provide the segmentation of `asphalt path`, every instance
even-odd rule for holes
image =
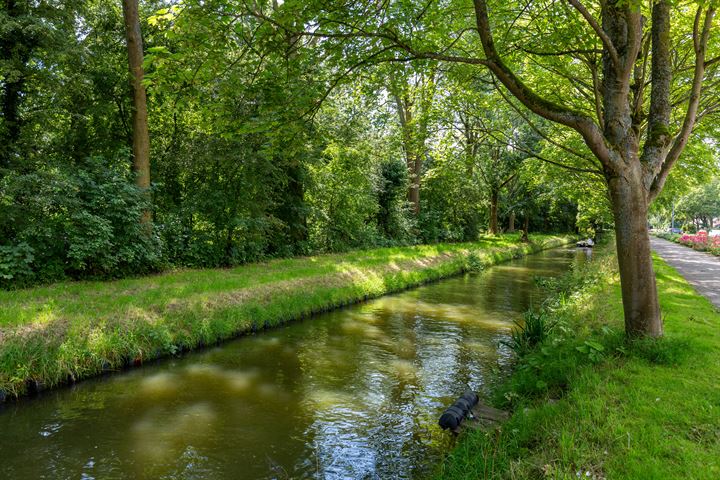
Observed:
[[[711,254],[694,250],[688,247],[655,237],[651,237],[651,245],[653,250],[669,264],[673,267],[701,294],[709,299],[716,307],[720,309],[720,258]]]

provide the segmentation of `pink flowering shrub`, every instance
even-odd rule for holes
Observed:
[[[720,236],[712,237],[708,237],[707,232],[701,230],[697,235],[684,234],[676,241],[679,243],[688,246],[696,250],[709,252],[720,256]]]

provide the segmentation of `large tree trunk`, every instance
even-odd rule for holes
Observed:
[[[640,142],[630,100],[631,96],[630,66],[626,63],[620,66],[610,61],[604,61],[603,100],[605,125],[603,132],[606,144],[610,147],[609,155],[612,160],[604,169],[614,216],[626,335],[631,336],[646,336],[656,337],[662,335],[662,321],[660,315],[647,224],[649,197],[645,182],[643,166],[639,158]],[[628,33],[639,27],[640,18],[635,14],[627,14],[626,6],[609,4],[602,9],[603,28],[617,48],[624,52],[639,51],[640,38],[634,38]],[[657,90],[661,81],[652,84],[654,96],[658,96]],[[654,51],[653,61],[658,62],[662,54]],[[634,55],[623,60],[631,65],[634,60]],[[670,108],[655,102],[653,108]]]
[[[640,172],[631,172],[624,177],[610,178],[608,182],[613,205],[618,259],[620,274],[626,333],[631,336],[643,335],[657,337],[662,336],[663,328],[660,313],[647,224],[647,214],[648,206]]]
[[[652,1],[652,17],[649,22],[639,9],[627,2],[600,2],[601,21],[579,0],[567,0],[595,34],[603,46],[601,96],[595,99],[597,119],[537,94],[502,59],[493,37],[486,0],[474,0],[477,28],[485,56],[480,62],[489,68],[510,93],[530,110],[546,119],[573,129],[579,133],[602,167],[613,206],[626,327],[626,333],[631,336],[658,336],[662,334],[662,321],[660,316],[647,229],[647,206],[660,194],[671,171],[687,144],[696,121],[705,114],[699,109],[706,68],[713,60],[706,61],[706,52],[716,11],[714,3],[698,4],[690,36],[695,55],[692,82],[684,82],[688,90],[682,94],[674,92],[672,83],[673,63],[671,40],[671,0]],[[651,38],[651,62],[648,79],[646,65],[640,66],[645,38]],[[681,127],[672,127],[673,109],[683,117]],[[649,111],[645,112],[646,88],[651,87]],[[641,149],[640,137],[644,133],[645,139]],[[648,24],[651,28],[648,37],[645,30]]]
[[[489,226],[489,230],[492,235],[496,235],[498,232],[498,200],[499,194],[497,190],[491,190],[490,199],[490,211]]]
[[[123,0],[123,8],[128,54],[128,59],[133,97],[133,111],[132,116],[133,136],[132,140],[133,160],[133,170],[136,176],[136,185],[149,196],[150,190],[150,164],[149,153],[150,149],[148,123],[146,90],[142,82],[144,77],[143,62],[143,45],[139,19],[138,0]],[[148,210],[143,213],[141,220],[143,224],[149,224],[151,220],[151,212]]]

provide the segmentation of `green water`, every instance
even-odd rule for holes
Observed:
[[[502,343],[515,319],[532,304],[541,303],[542,293],[535,287],[534,276],[555,276],[567,270],[573,261],[583,261],[586,254],[570,249],[556,249],[494,267],[479,275],[460,277],[323,315],[277,330],[242,338],[215,348],[54,391],[22,402],[0,407],[0,479],[243,479],[280,478],[367,479],[421,478],[428,475],[447,450],[450,439],[436,424],[443,409],[468,387],[481,392],[508,367],[510,355]]]

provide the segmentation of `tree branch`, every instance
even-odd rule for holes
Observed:
[[[699,103],[701,98],[703,78],[705,71],[705,59],[706,49],[715,12],[715,7],[709,7],[706,11],[701,33],[699,30],[701,5],[696,16],[693,34],[693,40],[695,48],[695,69],[687,111],[682,126],[673,143],[665,159],[654,178],[649,191],[649,200],[653,201],[661,191],[673,166],[686,146],[696,122]]]
[[[601,40],[608,52],[616,69],[619,71],[622,69],[622,64],[617,50],[609,37],[595,19],[579,0],[568,0],[569,3],[581,14],[596,33]]]
[[[670,45],[670,5],[668,0],[661,0],[653,3],[651,36],[652,40],[651,81],[651,100],[645,144],[641,158],[645,172],[646,189],[650,186],[659,165],[663,162],[672,139],[669,126],[671,110],[670,93],[672,79]]]
[[[542,117],[569,127],[579,132],[592,152],[607,167],[614,168],[616,160],[612,158],[601,131],[595,122],[589,117],[581,113],[573,111],[543,99],[521,81],[501,59],[495,47],[489,21],[486,0],[474,0],[478,33],[487,59],[484,63],[510,92],[514,96],[530,110]]]
[[[496,87],[498,92],[511,107],[526,123],[526,124],[542,138],[549,143],[584,161],[596,166],[591,159],[563,144],[554,140],[539,129],[524,112],[523,112],[513,103],[510,100],[501,89]]]

